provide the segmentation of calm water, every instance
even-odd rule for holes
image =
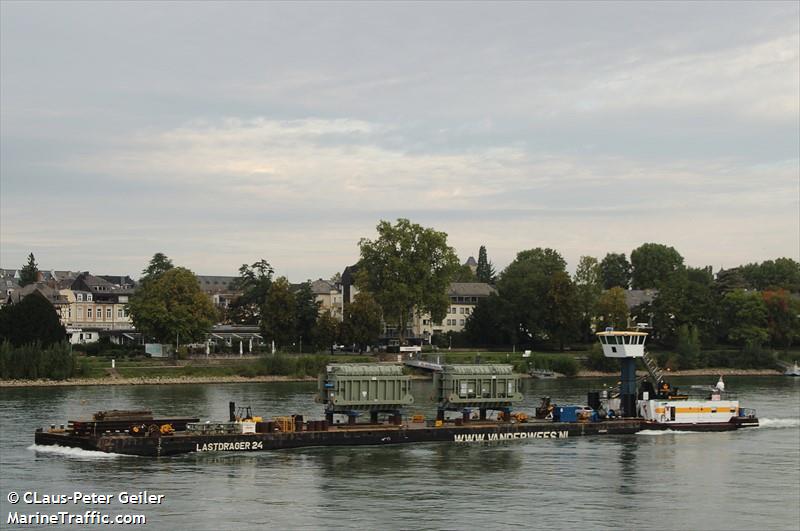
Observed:
[[[0,515],[4,529],[11,505],[5,500],[9,491],[49,493],[147,491],[167,496],[163,504],[125,508],[118,503],[77,509],[98,508],[112,514],[131,512],[147,515],[147,529],[294,529],[301,528],[418,529],[536,528],[715,529],[800,529],[800,379],[777,377],[729,378],[725,381],[746,407],[757,407],[763,428],[718,434],[676,433],[508,442],[482,446],[433,443],[405,446],[301,449],[281,452],[205,454],[159,459],[99,455],[78,451],[51,453],[33,451],[33,429],[103,409],[148,407],[158,414],[198,415],[202,418],[226,419],[229,399],[267,416],[300,412],[310,418],[320,418],[320,407],[313,402],[314,384],[250,384],[0,389]],[[541,396],[550,395],[559,403],[585,403],[585,392],[603,380],[527,381],[526,402],[520,409],[533,409]],[[420,411],[432,412],[430,382],[414,382]],[[674,379],[678,386],[714,383],[716,378]],[[14,510],[50,512],[47,507],[17,504]]]

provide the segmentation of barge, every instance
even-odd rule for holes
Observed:
[[[317,401],[325,405],[324,420],[305,420],[301,414],[264,419],[230,402],[228,422],[201,422],[196,418],[155,418],[150,411],[109,411],[96,413],[91,420],[75,420],[62,427],[36,430],[35,445],[54,445],[119,454],[159,457],[201,452],[256,452],[307,447],[403,444],[429,442],[472,443],[497,443],[514,440],[562,439],[571,437],[634,434],[643,430],[729,431],[759,425],[755,410],[744,408],[725,392],[723,378],[713,387],[702,390],[707,396],[694,399],[669,385],[654,362],[643,352],[646,333],[606,331],[598,334],[605,354],[622,362],[620,388],[588,393],[588,406],[552,405],[548,396],[532,414],[511,409],[522,397],[519,378],[509,365],[446,365],[433,377],[439,405],[435,419],[403,412],[414,402],[410,377],[403,374],[401,366],[372,364],[331,364],[320,377]],[[635,375],[635,360],[641,357],[649,376],[640,382]],[[359,422],[358,417],[368,414],[369,422]]]

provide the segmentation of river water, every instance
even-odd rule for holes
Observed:
[[[374,447],[318,448],[256,453],[208,453],[158,459],[115,456],[77,450],[45,451],[32,447],[34,429],[108,409],[149,408],[159,415],[198,416],[203,419],[227,419],[228,400],[253,407],[255,413],[267,416],[300,413],[309,418],[321,418],[321,407],[313,402],[314,383],[285,383],[95,387],[9,388],[0,389],[0,528],[15,528],[6,521],[10,512],[43,513],[97,509],[110,514],[145,514],[148,529],[481,529],[515,528],[732,529],[800,529],[800,379],[781,377],[728,377],[727,388],[736,392],[743,406],[757,408],[763,427],[731,433],[654,433],[554,440],[542,439],[473,445],[440,443]],[[142,492],[164,495],[162,504],[125,506],[116,499],[108,505],[72,506],[10,505],[8,492],[49,494]],[[549,395],[558,403],[585,403],[585,392],[611,380],[566,379],[526,382],[526,402],[517,409],[532,411],[541,396]],[[431,382],[415,381],[416,411],[433,414]],[[674,378],[675,385],[714,384],[717,378]]]

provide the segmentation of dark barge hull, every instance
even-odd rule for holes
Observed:
[[[38,445],[54,445],[120,454],[155,457],[201,452],[231,451],[250,452],[309,447],[402,444],[426,442],[485,443],[513,440],[544,439],[558,439],[581,436],[627,434],[654,428],[640,419],[621,419],[589,423],[539,422],[521,423],[478,422],[460,426],[448,425],[438,427],[419,425],[393,426],[383,425],[336,426],[324,431],[281,432],[246,434],[197,434],[182,432],[155,437],[145,436],[136,437],[126,434],[108,434],[95,436],[75,435],[68,432],[36,432],[34,441]],[[733,430],[746,426],[739,423],[727,423],[723,425],[694,426],[694,430],[711,431]],[[675,426],[670,429],[683,429]]]

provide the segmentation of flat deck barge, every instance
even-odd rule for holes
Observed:
[[[596,422],[555,422],[542,420],[520,423],[492,421],[476,421],[461,425],[449,423],[439,426],[430,426],[426,422],[395,425],[378,424],[336,425],[323,430],[278,431],[268,433],[206,434],[189,432],[155,433],[135,437],[129,433],[78,434],[65,430],[36,431],[35,440],[36,445],[56,445],[103,452],[152,457],[170,456],[198,452],[253,452],[308,447],[403,444],[424,442],[487,443],[515,440],[558,439],[584,436],[632,434],[645,429],[665,429],[637,418],[607,420]],[[703,431],[728,431],[751,425],[745,422],[731,422],[726,424],[695,426]]]

